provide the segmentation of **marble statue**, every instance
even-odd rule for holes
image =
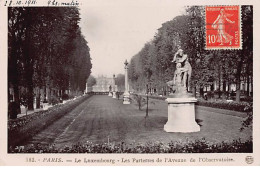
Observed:
[[[167,102],[168,106],[168,120],[163,129],[167,132],[176,132],[185,133],[196,132],[200,131],[200,126],[196,123],[195,118],[196,120],[195,111],[195,104],[197,100],[192,94],[187,92],[187,90],[189,87],[190,80],[192,69],[190,63],[189,63],[187,54],[184,54],[183,50],[179,49],[175,54],[172,62],[176,63],[176,69],[174,73],[174,76],[172,81],[167,82],[167,85],[171,87],[175,92],[170,94],[165,101]]]
[[[186,92],[188,88],[190,83],[190,79],[192,70],[190,63],[189,63],[187,54],[184,54],[183,50],[181,49],[179,49],[175,54],[173,59],[172,62],[176,63],[176,69],[174,73],[174,76],[172,81],[167,82],[168,86],[172,87],[173,90],[175,90],[175,93],[182,92]]]

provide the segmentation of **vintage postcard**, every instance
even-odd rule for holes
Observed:
[[[260,127],[259,84],[260,62],[259,53],[260,3],[256,1],[218,1],[214,2],[181,0],[0,0],[1,17],[0,28],[1,41],[0,50],[1,75],[0,114],[0,165],[7,166],[61,166],[125,166],[129,165],[142,166],[254,166],[260,165]]]

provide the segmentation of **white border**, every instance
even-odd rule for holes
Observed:
[[[222,0],[219,1],[211,0],[206,1],[202,0],[197,1],[181,0],[173,0],[177,3],[181,3],[185,6],[200,5],[253,5],[253,10],[254,14],[253,19],[254,27],[253,29],[254,45],[253,49],[254,55],[253,71],[255,76],[253,77],[254,83],[253,90],[254,88],[254,105],[253,109],[254,113],[253,125],[254,153],[236,153],[198,154],[7,154],[7,128],[6,130],[7,122],[7,91],[6,93],[7,85],[7,21],[7,8],[2,6],[5,0],[0,0],[0,14],[1,18],[0,27],[0,33],[1,41],[0,50],[1,54],[0,60],[1,66],[0,70],[1,74],[0,79],[2,83],[0,87],[1,92],[0,97],[0,137],[1,144],[0,145],[0,165],[7,165],[18,166],[22,165],[27,166],[29,165],[34,166],[42,165],[47,166],[56,166],[60,165],[73,166],[99,165],[106,166],[112,164],[80,164],[72,163],[74,164],[60,163],[25,163],[25,157],[46,158],[44,157],[69,159],[80,158],[112,158],[121,160],[121,158],[156,158],[160,157],[177,158],[184,158],[188,159],[193,158],[218,158],[227,157],[234,158],[236,162],[228,163],[201,163],[197,162],[193,163],[188,162],[184,163],[166,163],[161,164],[147,163],[136,164],[132,163],[128,164],[122,163],[115,164],[125,166],[134,165],[143,165],[147,166],[160,165],[169,166],[176,165],[181,166],[185,165],[202,166],[200,165],[209,166],[215,165],[226,166],[233,166],[244,165],[249,166],[256,165],[260,165],[260,115],[259,111],[260,111],[259,97],[260,90],[258,86],[259,86],[260,60],[260,54],[259,50],[260,42],[260,38],[258,30],[260,29],[260,8],[260,1],[246,0],[234,0],[230,1]],[[245,157],[249,155],[254,156],[254,163],[250,165],[245,163]],[[45,6],[47,0],[39,0],[38,6]],[[140,3],[144,1],[149,4],[148,0],[136,0],[136,3]],[[81,5],[87,5],[85,1],[79,0]],[[102,3],[101,1],[97,1],[97,5]],[[110,0],[113,1],[117,0]]]

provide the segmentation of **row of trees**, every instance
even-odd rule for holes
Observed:
[[[226,85],[228,85],[228,91],[230,91],[230,84],[236,84],[236,100],[240,101],[240,86],[241,80],[247,81],[247,95],[249,95],[249,84],[252,84],[253,48],[253,6],[242,6],[242,34],[243,43],[242,50],[205,50],[205,24],[204,7],[200,6],[194,6],[186,8],[186,14],[176,17],[170,21],[163,23],[161,28],[158,29],[158,32],[150,42],[146,43],[140,52],[134,56],[132,58],[129,65],[129,77],[131,82],[131,86],[137,91],[144,91],[147,83],[151,83],[151,87],[159,91],[166,91],[167,89],[166,82],[172,80],[175,67],[171,61],[178,48],[182,48],[189,58],[192,67],[191,88],[195,94],[196,89],[202,89],[206,86],[211,86],[211,90],[214,90],[213,83],[217,81],[219,91],[221,87],[224,92],[226,89]]]
[[[117,84],[118,90],[118,91],[123,92],[125,91],[125,75],[123,74],[117,74],[115,81],[116,86]]]
[[[67,90],[73,93],[84,91],[87,79],[90,75],[92,66],[89,52],[89,48],[86,41],[81,32],[79,25],[80,18],[78,9],[73,7],[62,8],[48,7],[49,8],[41,7],[25,7],[15,7],[11,8],[8,8],[8,87],[9,101],[11,100],[20,106],[21,99],[25,100],[29,110],[33,109],[34,98],[36,97],[37,108],[39,107],[40,99],[40,94],[44,93],[44,97],[50,99],[56,95],[62,96]],[[10,89],[14,90],[13,91],[11,96]]]

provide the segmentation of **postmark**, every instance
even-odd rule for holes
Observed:
[[[205,27],[206,25],[205,34],[205,49],[207,50],[222,49],[242,49],[242,44],[241,23],[241,10],[239,5],[235,5],[237,6],[206,6],[205,9]]]

